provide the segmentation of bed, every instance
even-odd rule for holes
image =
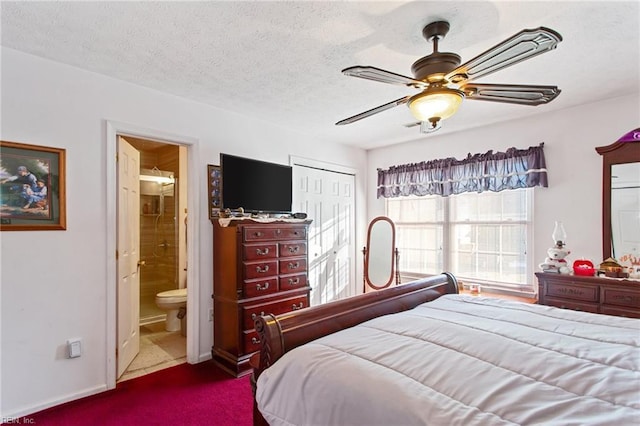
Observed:
[[[278,316],[267,315],[255,319],[262,343],[260,355],[254,358],[254,425],[501,425],[505,424],[610,425],[640,424],[640,320],[586,313],[492,298],[459,295],[455,276],[443,274],[400,286]]]

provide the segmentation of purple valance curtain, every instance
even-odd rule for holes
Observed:
[[[539,146],[526,149],[509,148],[506,152],[497,152],[489,151],[483,154],[470,154],[463,160],[448,158],[404,165],[393,166],[386,170],[378,169],[378,178],[377,197],[389,198],[412,195],[420,196],[435,195],[445,196],[467,192],[498,191],[538,186],[547,187],[547,172],[543,149],[544,144],[542,142]]]

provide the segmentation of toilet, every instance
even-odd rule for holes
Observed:
[[[183,312],[186,308],[187,296],[187,291],[186,287],[181,289],[178,289],[161,292],[156,295],[156,305],[162,310],[167,311],[165,327],[166,331],[174,332],[175,331],[182,331],[182,334],[185,335],[186,329],[186,317]],[[180,310],[183,309],[182,318],[179,318]]]

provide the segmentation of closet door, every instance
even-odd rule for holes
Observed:
[[[310,299],[312,306],[355,295],[357,291],[355,275],[355,175],[295,164],[293,168],[293,209],[297,212],[305,212],[312,221],[309,230],[309,281],[312,288]]]

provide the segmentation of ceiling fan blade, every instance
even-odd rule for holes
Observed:
[[[371,66],[354,66],[342,70],[342,73],[348,76],[352,76],[379,82],[414,87],[422,89],[428,87],[428,83],[405,76]]]
[[[466,98],[472,100],[479,100],[528,105],[533,106],[550,102],[560,94],[561,90],[556,86],[530,85],[487,84],[466,84],[461,89],[465,94]]]
[[[393,107],[407,103],[411,96],[407,96],[396,100],[377,107],[337,122],[336,125],[342,125],[349,124],[370,116],[389,109],[393,108]]]
[[[510,38],[500,43],[448,73],[445,78],[454,83],[461,83],[466,80],[473,80],[556,48],[557,44],[562,40],[562,36],[555,31],[544,27],[533,29],[526,29],[516,34]]]

